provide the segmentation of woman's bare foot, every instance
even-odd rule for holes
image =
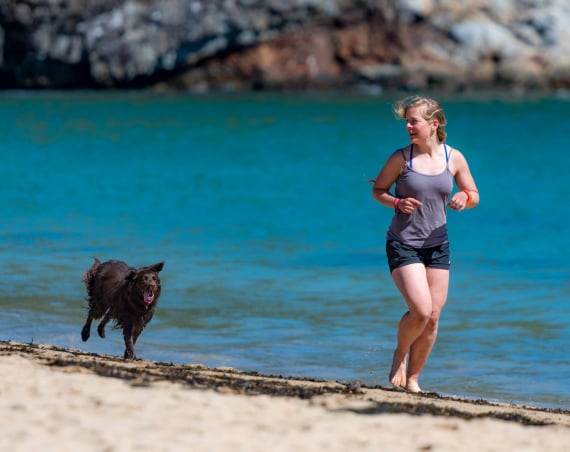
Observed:
[[[394,352],[394,355],[391,370],[389,377],[390,382],[394,387],[398,387],[405,388],[407,383],[406,378],[407,369],[406,364],[406,360],[407,356],[406,355],[402,361],[396,357],[396,352]]]
[[[423,392],[418,383],[417,380],[411,380],[411,379],[407,381],[406,388],[405,386],[406,391],[413,393],[419,393]]]

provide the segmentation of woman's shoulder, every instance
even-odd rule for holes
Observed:
[[[464,160],[465,158],[463,153],[458,149],[446,143],[447,150],[449,158],[452,160],[457,161]]]
[[[395,180],[402,171],[407,162],[406,155],[406,149],[409,149],[409,145],[395,150],[390,154],[379,174],[386,175],[390,175],[388,179],[391,179],[390,184]]]
[[[458,149],[447,144],[446,144],[448,152],[450,165],[450,169],[451,169],[453,174],[455,174],[457,170],[463,168],[467,163],[466,159],[463,153]]]
[[[410,145],[408,145],[401,148],[394,150],[390,156],[390,159],[396,159],[406,161],[409,159],[410,149]]]

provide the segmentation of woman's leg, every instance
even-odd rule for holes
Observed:
[[[449,284],[449,270],[433,268],[427,268],[426,271],[432,306],[432,311],[428,321],[421,333],[411,345],[407,374],[407,378],[406,389],[411,392],[422,392],[418,382],[419,376],[428,358],[436,340],[438,329],[438,323],[441,312],[446,302]]]
[[[426,269],[423,264],[410,264],[395,269],[392,273],[393,280],[405,300],[409,310],[401,318],[398,330],[398,343],[394,354],[392,366],[389,378],[391,383],[397,387],[407,387],[407,376],[406,359],[412,345],[422,334],[429,320],[433,310],[430,288]]]

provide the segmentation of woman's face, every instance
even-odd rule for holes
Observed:
[[[423,116],[423,107],[410,107],[406,112],[405,118],[406,122],[406,129],[412,143],[424,142],[430,138],[432,134],[437,128],[436,120],[430,121],[428,122]]]

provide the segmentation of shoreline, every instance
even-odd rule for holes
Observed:
[[[80,446],[85,450],[175,450],[185,446],[200,450],[267,450],[268,440],[279,445],[273,450],[345,450],[357,447],[361,450],[390,450],[429,447],[438,450],[451,450],[459,446],[464,450],[497,450],[509,447],[518,450],[564,450],[570,429],[570,411],[441,396],[433,393],[412,394],[394,389],[300,378],[244,373],[231,368],[209,368],[200,364],[178,365],[138,360],[127,362],[120,357],[82,352],[53,346],[0,341],[0,420],[6,431],[0,440],[0,449],[25,450],[41,445],[43,450],[73,449]]]

